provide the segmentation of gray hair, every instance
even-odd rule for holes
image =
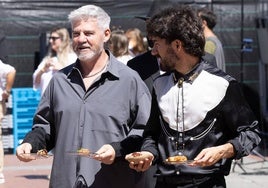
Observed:
[[[77,21],[86,20],[90,18],[94,18],[97,19],[98,25],[101,27],[99,28],[108,29],[110,28],[110,23],[111,19],[109,15],[100,7],[93,5],[86,5],[72,11],[69,15],[68,18],[71,24],[72,24]]]

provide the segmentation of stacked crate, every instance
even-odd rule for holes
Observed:
[[[6,104],[7,111],[5,116],[3,118],[1,124],[2,122],[2,138],[4,153],[7,154],[12,154],[14,149],[14,144],[13,129],[13,125],[12,108],[12,95],[10,95]]]
[[[13,120],[13,126],[14,146],[14,153],[16,148],[20,143],[21,143],[24,137],[31,129],[33,120],[33,116],[40,100],[40,91],[33,90],[32,88],[13,88],[12,91],[12,100],[13,106],[12,110]]]

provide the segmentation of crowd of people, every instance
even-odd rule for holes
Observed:
[[[217,18],[213,11],[206,8],[197,9],[189,6],[174,6],[163,9],[145,20],[146,35],[136,28],[110,30],[111,17],[105,10],[95,5],[87,5],[71,11],[68,17],[71,27],[71,38],[67,28],[55,28],[51,30],[49,38],[49,50],[33,74],[33,88],[41,90],[42,96],[34,116],[32,130],[28,132],[23,141],[16,149],[17,159],[26,162],[32,161],[36,157],[27,154],[53,150],[53,162],[49,184],[49,188],[101,188],[105,187],[118,188],[189,188],[226,188],[225,176],[229,174],[233,159],[239,159],[248,155],[260,142],[258,122],[244,97],[238,81],[226,73],[224,52],[221,42],[213,31]],[[4,104],[9,95],[15,79],[15,68],[0,61],[0,90],[2,105],[0,116],[1,120],[5,111]],[[3,166],[3,152],[0,141],[0,183],[4,183]],[[182,162],[173,161],[176,157],[186,159]],[[139,156],[135,161],[127,160],[134,157]],[[83,155],[77,151],[88,151]],[[77,155],[67,155],[71,152]]]

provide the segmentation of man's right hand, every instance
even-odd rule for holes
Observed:
[[[30,143],[24,143],[20,145],[19,145],[16,150],[16,155],[19,160],[24,162],[28,162],[36,159],[36,157],[31,155],[29,154],[31,154],[32,146]]]

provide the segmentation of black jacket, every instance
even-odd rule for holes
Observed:
[[[253,148],[259,144],[260,140],[258,133],[258,123],[244,98],[242,91],[237,81],[216,67],[202,61],[188,75],[181,75],[178,73],[167,73],[157,78],[154,83],[153,99],[151,113],[147,128],[144,134],[145,139],[142,147],[142,151],[149,151],[154,154],[158,167],[158,175],[163,176],[169,176],[178,174],[183,175],[187,175],[209,174],[216,173],[224,175],[229,175],[232,159],[224,159],[209,167],[192,167],[184,164],[176,165],[165,164],[167,157],[176,155],[178,147],[184,143],[184,153],[189,160],[193,160],[202,149],[227,143],[231,143],[234,147],[236,153],[234,158],[238,159],[249,154]],[[182,79],[183,81],[179,86],[177,81]],[[178,108],[178,121],[176,114]],[[175,141],[178,141],[178,145],[176,145]]]
[[[153,82],[156,77],[160,75],[160,71],[158,63],[157,58],[151,54],[151,51],[148,51],[128,61],[127,66],[138,72],[138,73],[147,86],[151,93],[152,93],[153,86]]]

